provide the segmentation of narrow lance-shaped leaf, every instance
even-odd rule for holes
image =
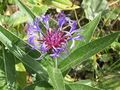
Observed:
[[[74,5],[72,7],[68,5],[63,4],[55,1],[52,1],[51,4],[53,6],[60,9],[65,10],[72,10],[80,8],[78,7],[80,6]]]
[[[39,81],[41,82],[38,82],[34,84],[29,85],[22,90],[54,90],[52,86],[47,82],[43,81]]]
[[[44,12],[45,14],[48,9],[48,6],[46,5],[40,5],[42,6],[38,5],[36,5],[31,8],[33,9],[31,9],[34,14],[39,16],[40,15],[44,14]]]
[[[62,74],[60,70],[56,68],[50,67],[48,67],[48,73],[50,80],[50,82],[55,90],[65,90],[65,87]]]
[[[5,47],[2,47],[3,51],[2,49],[3,53],[3,57],[5,70],[6,78],[7,82],[7,86],[9,90],[11,90],[15,89],[15,80],[16,82],[15,77],[15,60],[13,54],[12,54],[8,51],[5,50]]]
[[[28,16],[28,20],[30,21],[34,20],[32,19],[35,18],[35,16],[28,7],[23,4],[22,1],[18,0],[16,0],[16,5],[18,5],[18,6],[22,12]]]
[[[80,47],[69,55],[65,60],[61,61],[60,65],[59,63],[59,68],[61,69],[64,74],[65,74],[66,70],[70,69],[71,67],[76,65],[86,59],[92,56],[109,45],[116,39],[119,33],[120,32],[115,32],[117,33],[113,33],[109,35],[96,40],[89,43],[81,47]]]
[[[75,83],[71,84],[67,84],[65,85],[69,87],[70,88],[66,90],[100,90],[100,89],[90,86],[82,84],[78,84]]]
[[[11,30],[8,30],[4,28],[1,26],[0,27],[0,32],[4,34],[6,37],[7,35],[7,39],[8,37],[10,41],[13,41],[11,42],[19,47],[24,47],[26,45],[30,47],[32,47],[30,44],[24,41],[17,36],[13,33],[12,34]],[[35,51],[39,53],[41,53],[37,50],[33,50]],[[20,48],[23,50],[24,50],[24,48]]]
[[[18,5],[18,6],[22,12],[24,14],[29,18],[27,19],[29,22],[30,23],[31,21],[32,23],[35,17],[36,17],[34,13],[21,1],[20,0],[16,0],[16,5]],[[45,28],[45,27],[41,21],[40,24],[40,25]],[[41,12],[42,12],[42,11],[41,10]]]
[[[7,84],[6,86],[7,83],[5,73],[4,63],[2,50],[0,49],[0,89],[5,90],[7,89]],[[0,48],[2,46],[1,41],[0,43]]]
[[[88,43],[91,39],[94,32],[101,18],[101,14],[99,14],[95,19],[89,22],[89,23],[82,27],[83,31],[84,30],[81,34],[83,35],[85,42],[86,43]]]
[[[69,0],[43,0],[42,4],[43,2],[43,5],[46,5],[58,8],[64,10],[73,10],[79,8],[79,6],[72,4],[73,3]]]
[[[72,6],[72,2],[69,0],[54,0],[54,1],[64,4],[71,6]]]
[[[82,46],[86,44],[91,41],[93,34],[96,29],[99,22],[101,18],[101,14],[100,13],[97,17],[96,15],[96,18],[88,23],[89,24],[84,25],[82,28],[83,32],[82,30],[81,35],[83,36],[83,40],[79,41],[77,41],[77,47],[75,49],[79,47],[80,46]]]
[[[26,86],[27,84],[27,80],[26,82],[27,76],[28,75],[24,66],[23,63],[19,62],[21,63],[17,63],[15,66],[16,70],[16,80],[21,88]]]
[[[8,48],[10,52],[14,55],[26,65],[37,73],[41,75],[40,76],[44,79],[47,80],[47,72],[45,71],[45,67],[44,67],[41,65],[26,53],[22,50],[18,47],[20,46],[17,46],[17,43],[13,43],[12,41],[17,42],[15,41],[14,40],[14,39],[17,40],[19,39],[16,37],[13,39],[12,36],[10,36],[12,37],[8,39],[6,34],[5,36],[4,33],[1,32],[4,31],[10,35],[11,35],[13,34],[11,34],[7,31],[9,30],[3,29],[5,28],[0,27],[0,41]],[[20,39],[19,40],[20,42]]]
[[[9,22],[9,26],[16,26],[27,21],[27,16],[23,13],[20,11],[18,11],[16,12],[10,16],[10,18],[8,24]]]

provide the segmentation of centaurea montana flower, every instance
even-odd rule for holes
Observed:
[[[54,58],[55,57],[59,57],[61,53],[65,51],[67,49],[67,45],[69,41],[80,40],[82,39],[82,36],[79,34],[78,34],[75,36],[73,36],[74,33],[78,33],[78,30],[76,29],[77,25],[77,22],[65,16],[65,15],[63,12],[61,13],[56,16],[57,24],[59,26],[52,28],[51,28],[49,24],[50,16],[51,15],[44,15],[40,17],[38,17],[35,19],[33,23],[29,23],[28,26],[27,34],[28,38],[28,42],[32,45],[34,46],[32,47],[38,49],[43,53],[50,53],[50,56]],[[39,24],[41,22],[43,22],[46,29],[46,33],[43,33]],[[63,29],[66,27],[66,24],[70,29],[66,31],[66,30]],[[73,43],[71,46],[72,49],[73,45]]]

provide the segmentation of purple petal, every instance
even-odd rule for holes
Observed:
[[[52,50],[53,52],[54,53],[49,55],[54,58],[56,57],[59,57],[61,52],[65,51],[64,50],[64,48],[55,48]]]
[[[43,18],[43,22],[48,22],[50,18],[50,15],[46,15],[41,18]]]
[[[45,24],[46,29],[49,29],[49,25],[50,15],[44,15],[43,17],[42,15],[42,20]]]
[[[76,29],[77,23],[78,22],[74,21],[71,26],[70,33],[72,34],[76,32]]]
[[[58,53],[54,53],[49,55],[53,58],[59,57],[59,54]]]
[[[37,17],[36,17],[33,23],[36,25],[39,25],[40,19]]]
[[[54,47],[53,52],[59,53],[65,50],[64,49],[63,47],[60,48],[55,48]]]
[[[60,17],[58,20],[58,24],[61,29],[62,27],[66,22],[66,21],[65,17]]]
[[[82,40],[83,38],[84,37],[78,34],[77,36],[69,38],[69,40]]]
[[[28,38],[28,42],[33,45],[34,45],[34,36],[32,36]]]
[[[47,45],[44,43],[43,43],[40,48],[40,50],[44,53],[48,51]]]
[[[64,13],[65,12],[62,12],[57,15],[58,20],[58,24],[61,29],[63,25],[67,22],[66,17]]]
[[[34,22],[33,20],[33,23],[28,23],[28,32],[31,33],[36,32],[40,32],[41,30],[39,26],[39,21],[37,17]]]

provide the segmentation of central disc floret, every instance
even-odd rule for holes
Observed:
[[[44,36],[43,41],[46,45],[46,46],[48,49],[57,48],[61,48],[63,44],[65,44],[67,40],[66,36],[64,36],[64,32],[56,30],[52,31],[53,30],[48,30],[46,35]]]

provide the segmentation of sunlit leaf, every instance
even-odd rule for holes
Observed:
[[[106,0],[98,0],[100,1],[96,0],[83,0],[82,5],[84,9],[86,16],[88,19],[93,20],[97,15],[103,11],[108,9],[108,5]]]
[[[4,32],[8,33],[11,35],[13,34],[11,34],[10,33],[11,32],[7,32],[9,31],[1,27],[0,28],[0,39],[1,37],[0,41],[8,48],[10,52],[14,55],[20,60],[22,61],[20,62],[22,62],[27,66],[37,73],[40,74],[41,78],[43,79],[47,79],[47,73],[45,69],[46,68],[41,65],[30,56],[25,52],[18,47],[17,44],[17,42],[15,45],[14,41],[13,43],[14,39],[18,40],[18,39],[20,39],[14,36],[16,38],[13,39],[14,38],[8,38],[10,39],[6,38],[9,37],[3,34],[5,33],[1,31],[6,31]]]
[[[32,12],[39,16],[43,14],[48,10],[48,6],[47,5],[43,5],[39,6],[40,5],[34,5],[31,10],[32,10]]]
[[[116,33],[114,33],[110,35],[104,37],[93,41],[81,47],[80,47],[69,55],[65,60],[61,61],[60,65],[59,63],[59,68],[61,69],[64,74],[66,71],[67,70],[81,62],[86,59],[92,56],[109,45],[116,39],[119,34],[119,32]]]
[[[22,1],[18,0],[16,0],[16,5],[18,5],[18,6],[22,12],[22,13],[27,15],[29,21],[32,21],[35,17],[35,16],[29,8],[25,5],[24,4]]]
[[[26,82],[27,78],[27,73],[25,68],[23,64],[22,63],[18,63],[15,65],[16,71],[16,79],[18,83],[21,88],[25,87],[27,84],[27,80]]]
[[[83,31],[81,34],[83,35],[85,43],[88,43],[91,39],[93,34],[96,29],[99,22],[101,18],[101,14],[99,14],[95,19],[89,22],[89,23],[82,27]]]
[[[20,11],[15,12],[12,16],[11,14],[9,21],[9,26],[12,26],[10,25],[15,26],[26,22],[28,18],[25,14]]]
[[[73,10],[79,8],[79,6],[75,5],[71,6],[65,5],[54,1],[53,0],[51,5],[63,10]]]
[[[66,90],[100,90],[100,89],[86,85],[82,84],[77,84],[73,83],[75,84],[70,84],[66,85],[70,88],[68,89]]]
[[[42,81],[44,82],[38,82],[34,84],[28,86],[23,89],[25,90],[54,90],[50,84],[46,82]]]
[[[60,70],[52,67],[48,67],[48,73],[50,80],[50,82],[55,90],[65,90],[65,87],[63,79],[62,74]]]
[[[15,70],[15,60],[13,54],[12,54],[8,51],[5,50],[3,46],[3,56],[5,71],[7,83],[7,87],[12,90],[13,89],[15,89],[15,81],[16,83],[15,75],[16,77]]]

